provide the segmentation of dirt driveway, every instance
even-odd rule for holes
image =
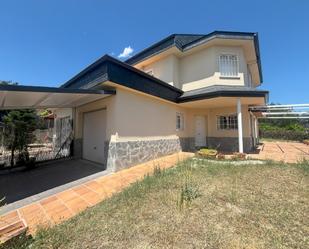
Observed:
[[[299,142],[287,142],[277,141],[271,142],[265,141],[259,146],[258,151],[256,154],[250,154],[251,159],[252,158],[261,159],[268,159],[278,161],[282,161],[290,163],[296,163],[296,162],[304,160],[304,159],[309,160],[309,146]]]

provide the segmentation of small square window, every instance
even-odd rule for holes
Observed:
[[[184,115],[181,113],[176,113],[176,130],[179,131],[184,130]]]

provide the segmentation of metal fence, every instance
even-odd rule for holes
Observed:
[[[69,117],[65,117],[63,118],[59,118],[55,120],[55,125],[51,128],[42,129],[38,129],[33,132],[34,138],[33,143],[29,144],[28,147],[29,156],[32,161],[39,162],[69,157],[71,156],[72,149],[73,133],[72,119]],[[4,139],[5,139],[4,133],[6,128],[4,124],[1,124],[0,127],[0,168],[9,168],[11,165],[11,152],[9,148],[6,148]],[[18,164],[19,152],[15,150],[14,161],[14,165]]]

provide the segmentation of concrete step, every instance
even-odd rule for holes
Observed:
[[[4,243],[9,240],[27,231],[27,226],[24,220],[22,218],[21,220],[15,221],[11,223],[4,226],[0,227],[0,244]]]

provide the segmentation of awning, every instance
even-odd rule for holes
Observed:
[[[287,104],[285,105],[271,105],[253,106],[249,107],[249,111],[255,115],[256,117],[264,119],[305,119],[309,120],[309,104]]]
[[[68,108],[77,107],[106,97],[114,94],[117,92],[114,90],[103,90],[81,89],[70,89],[66,88],[46,87],[32,86],[10,85],[0,85],[0,109],[16,109],[33,108],[37,109],[46,108]]]

